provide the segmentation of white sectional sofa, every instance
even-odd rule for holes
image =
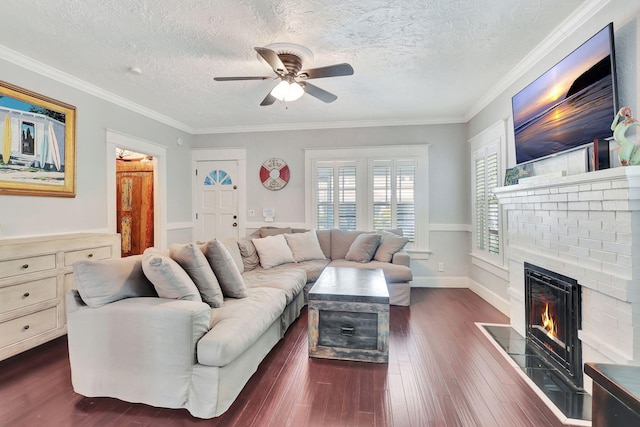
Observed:
[[[327,265],[384,269],[393,303],[408,305],[411,275],[407,256],[392,249],[402,243],[387,235],[395,244],[384,249],[384,239],[377,246],[385,252],[377,258],[391,257],[391,262],[373,260],[360,262],[345,259],[350,251],[361,257],[362,253],[351,249],[360,233],[331,230],[295,235],[291,229],[263,229],[246,238],[207,242],[201,250],[208,262],[202,263],[198,245],[192,243],[174,248],[169,252],[148,251],[143,255],[120,259],[97,261],[81,261],[73,266],[78,290],[69,291],[66,302],[69,350],[74,391],[82,395],[92,397],[110,397],[167,408],[185,408],[195,417],[210,418],[220,415],[228,409],[264,358],[298,317],[305,302],[305,293]],[[273,241],[282,244],[283,236],[290,236],[293,255],[316,258],[270,265],[277,250],[271,250]],[[315,238],[321,249],[302,247],[308,239]],[[184,253],[190,253],[200,261],[185,260]],[[206,288],[213,279],[220,288]],[[218,253],[212,255],[210,248],[215,246]]]

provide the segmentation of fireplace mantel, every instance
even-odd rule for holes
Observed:
[[[506,255],[509,271],[509,291],[512,327],[524,336],[524,261],[575,279],[582,287],[582,328],[579,333],[583,346],[583,361],[588,362],[629,364],[640,365],[640,263],[640,166],[630,166],[560,177],[542,177],[511,186],[496,188],[495,192],[503,211],[503,232],[506,237]]]

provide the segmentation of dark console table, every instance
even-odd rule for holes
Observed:
[[[609,427],[640,426],[640,366],[617,365],[594,363],[586,363],[584,367],[585,374],[593,379],[593,398],[592,411],[593,427]]]

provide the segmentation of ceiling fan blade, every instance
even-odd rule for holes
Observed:
[[[270,92],[269,92],[265,98],[263,100],[260,105],[261,106],[268,106],[273,104],[277,99],[273,96],[272,96]]]
[[[305,79],[310,79],[330,77],[353,75],[354,71],[351,65],[346,63],[341,63],[343,64],[338,64],[329,66],[310,69],[302,70],[298,73],[297,77]]]
[[[280,76],[288,74],[288,71],[276,52],[270,49],[261,47],[255,47],[255,49],[258,53],[272,68]]]
[[[333,94],[307,82],[304,82],[304,89],[306,93],[326,103],[330,103],[336,100],[337,96]]]
[[[263,77],[257,76],[255,77],[214,77],[215,82],[216,81],[234,81],[253,80],[265,80],[274,79],[271,77]]]

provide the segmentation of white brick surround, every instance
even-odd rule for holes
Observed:
[[[576,279],[582,287],[582,328],[579,333],[583,348],[583,361],[640,365],[640,166],[611,169],[551,179],[546,179],[500,188],[495,191],[504,210],[507,260],[510,274],[509,286],[511,326],[525,336],[524,265],[525,261]]]

